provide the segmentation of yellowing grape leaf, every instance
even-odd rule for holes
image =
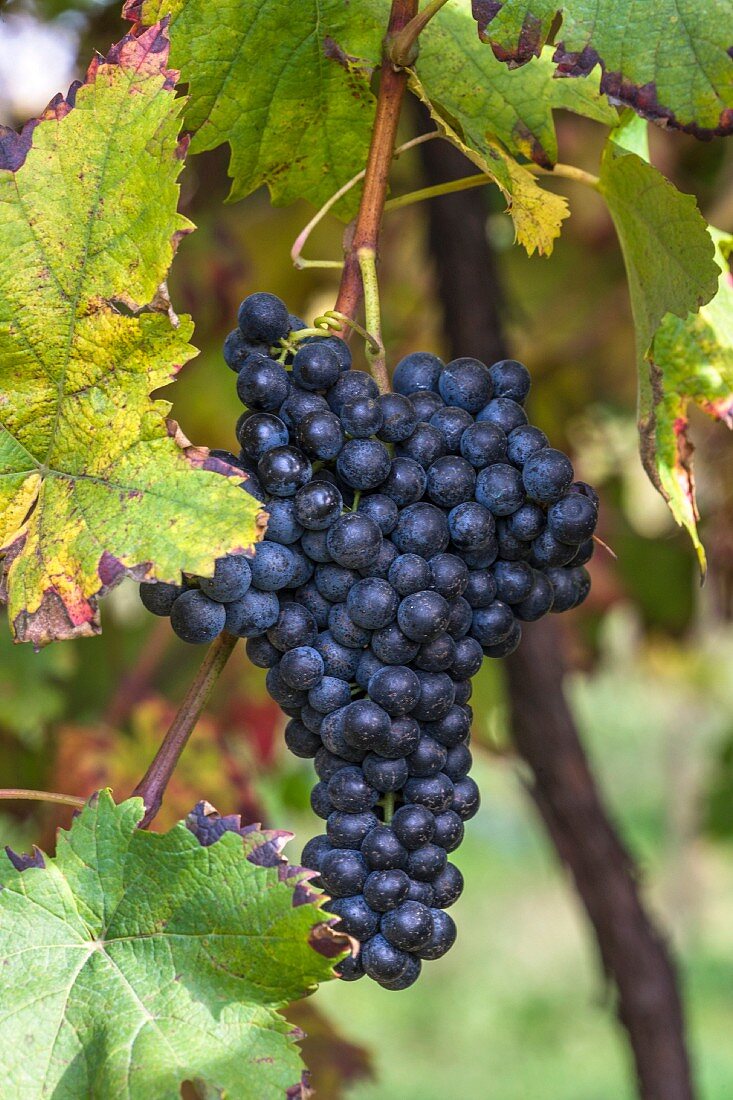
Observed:
[[[41,854],[0,859],[0,1072],[7,1097],[123,1098],[127,1100],[180,1100],[182,1083],[194,1082],[201,1093],[236,1100],[278,1100],[302,1098],[302,1066],[293,1029],[277,1011],[333,976],[333,963],[342,956],[346,938],[334,934],[309,881],[313,873],[287,864],[279,854],[290,835],[241,825],[237,817],[222,817],[204,802],[163,836],[139,830],[143,800],[133,798],[117,806],[104,790],[85,807],[68,832],[60,832],[55,858]]]
[[[191,446],[174,423],[165,420],[170,404],[150,399],[151,392],[169,383],[195,350],[189,343],[191,320],[173,315],[163,285],[179,238],[193,228],[176,211],[183,147],[177,139],[183,102],[173,91],[178,74],[166,68],[169,41],[160,24],[138,36],[130,35],[91,65],[85,81],[18,133],[0,132],[0,438],[0,551],[3,555],[3,591],[16,639],[42,645],[55,639],[99,632],[97,598],[126,574],[175,582],[184,571],[210,575],[216,558],[227,551],[245,551],[257,538],[258,503],[240,488],[244,477],[226,464]]]
[[[639,421],[642,460],[649,477],[667,501],[676,520],[688,529],[704,569],[704,552],[697,532],[693,485],[687,467],[686,420],[682,414],[691,395],[701,403],[725,398],[719,369],[726,361],[725,355],[704,367],[712,352],[710,330],[724,343],[729,336],[724,321],[727,300],[713,299],[719,287],[720,267],[715,263],[714,246],[693,196],[679,193],[647,160],[613,140],[609,142],[603,159],[599,188],[607,203],[618,234],[626,266],[635,327],[639,376]],[[707,302],[711,308],[717,300],[712,317],[700,310]],[[621,141],[627,140],[624,125],[617,132]],[[704,398],[703,380],[713,388]],[[638,134],[632,133],[638,146]]]
[[[697,530],[698,516],[693,468],[693,445],[688,435],[688,407],[691,402],[713,418],[733,429],[733,278],[730,273],[729,258],[733,245],[733,238],[711,229],[716,246],[716,258],[720,271],[717,294],[696,313],[680,318],[670,313],[664,317],[647,356],[650,384],[645,394],[640,427],[642,455],[678,523],[688,529],[704,570],[705,556]]]
[[[515,161],[488,133],[474,135],[474,140],[469,144],[453,127],[452,122],[441,112],[441,105],[431,101],[425,89],[415,74],[410,74],[410,88],[426,105],[439,131],[455,145],[484,173],[499,186],[508,204],[508,210],[513,222],[517,241],[524,246],[530,256],[536,249],[540,255],[549,255],[560,232],[562,221],[570,214],[564,198],[541,188],[529,170]]]

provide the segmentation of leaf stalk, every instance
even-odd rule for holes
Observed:
[[[210,696],[214,686],[236,645],[239,638],[224,632],[210,646],[195,678],[191,684],[154,758],[133,794],[143,799],[145,812],[140,824],[140,828],[147,828],[160,809],[163,796],[173,772]]]
[[[82,797],[53,792],[16,788],[0,789],[0,800],[21,800],[40,801],[70,806],[81,809],[86,805],[86,799]]]
[[[389,41],[387,52],[388,57],[395,66],[400,67],[412,66],[418,57],[418,40],[420,35],[431,20],[447,2],[447,0],[429,0],[424,9],[418,13],[398,32],[393,35]]]

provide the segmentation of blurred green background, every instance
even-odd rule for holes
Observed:
[[[528,363],[536,379],[529,413],[558,445],[569,447],[580,476],[600,485],[603,502],[600,534],[618,556],[595,555],[592,598],[562,625],[572,668],[565,688],[612,812],[640,867],[645,894],[679,957],[695,1068],[703,1100],[729,1100],[733,1092],[733,632],[731,624],[733,565],[733,445],[724,428],[693,416],[703,533],[712,567],[702,589],[691,550],[642,472],[636,451],[634,351],[622,262],[609,220],[596,195],[568,186],[572,216],[552,259],[528,259],[511,245],[511,229],[496,193],[486,190],[486,232],[499,264],[503,320],[513,354]],[[485,801],[455,859],[466,877],[466,891],[453,911],[461,932],[457,947],[411,989],[396,996],[367,983],[323,987],[313,1002],[327,1018],[298,1021],[315,1036],[309,1050],[319,1097],[365,1100],[432,1100],[468,1096],[504,1100],[624,1100],[635,1095],[626,1049],[583,914],[534,813],[509,742],[501,668],[485,668],[475,695],[477,767]],[[119,799],[130,791],[144,770],[201,655],[176,640],[166,624],[146,617],[132,584],[124,584],[103,603],[103,636],[34,653],[0,636],[0,786],[42,787],[83,794],[109,782]],[[219,350],[242,296],[254,289],[271,289],[309,319],[334,303],[334,272],[297,273],[289,263],[289,246],[312,213],[305,205],[274,211],[263,192],[236,206],[225,205],[227,155],[222,150],[191,162],[182,176],[182,209],[199,227],[180,249],[170,287],[175,308],[193,314],[200,356],[165,393],[186,434],[197,443],[233,449],[237,406],[233,378]],[[168,793],[157,827],[167,827],[203,795],[220,808],[295,831],[291,859],[318,826],[308,807],[311,767],[283,753],[279,712],[264,694],[263,676],[235,656]],[[16,125],[82,70],[93,45],[103,51],[122,31],[114,10],[101,3],[18,2],[4,4],[0,21],[0,121]],[[415,206],[388,218],[383,245],[383,307],[391,363],[414,348],[442,351],[442,318],[426,243],[424,210]],[[733,148],[653,131],[654,162],[683,190],[694,192],[710,222],[733,232]],[[6,803],[0,818],[0,840],[17,848],[53,844],[54,832],[69,816],[27,803]],[[594,170],[602,134],[592,122],[559,117],[562,158]],[[320,228],[306,250],[309,256],[339,256],[341,227],[333,222]],[[422,185],[419,160],[403,157],[396,166],[395,192]]]

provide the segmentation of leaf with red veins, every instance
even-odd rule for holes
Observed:
[[[216,558],[227,552],[247,552],[261,534],[262,518],[258,503],[242,489],[244,474],[195,446],[166,418],[170,405],[149,395],[172,380],[193,354],[190,318],[174,316],[164,286],[178,241],[194,228],[177,212],[178,180],[186,145],[178,140],[183,99],[175,96],[176,71],[167,68],[168,33],[163,23],[126,37],[91,64],[85,80],[18,132],[0,131],[0,232],[4,245],[0,268],[0,552],[3,576],[0,588],[16,638],[40,646],[54,640],[99,632],[98,598],[125,576],[177,582],[183,571],[211,575]]]

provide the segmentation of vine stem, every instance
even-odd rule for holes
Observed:
[[[344,268],[335,309],[351,318],[355,316],[364,292],[360,256],[373,255],[375,266],[378,253],[379,234],[386,198],[388,180],[402,104],[407,84],[407,72],[390,61],[388,51],[393,40],[417,14],[418,0],[392,0],[373,129],[361,201],[352,237],[346,249]]]
[[[16,788],[0,789],[0,800],[23,800],[40,801],[71,806],[77,808],[83,808],[86,804],[86,799],[82,797],[53,792]]]
[[[417,41],[420,35],[430,21],[449,0],[429,0],[424,9],[418,13],[398,32],[393,35],[388,51],[388,55],[393,63],[398,66],[408,66],[413,64],[417,55]]]
[[[210,646],[195,678],[191,684],[154,758],[132,795],[143,798],[145,811],[139,827],[146,828],[157,814],[168,782],[209,698],[217,679],[225,666],[239,639],[233,635],[224,632]]]

